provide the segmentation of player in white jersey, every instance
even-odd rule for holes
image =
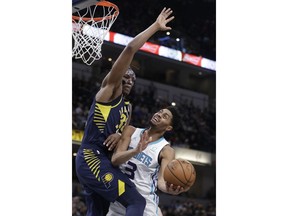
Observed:
[[[120,166],[120,168],[134,183],[137,189],[146,200],[146,206],[144,212],[144,216],[161,216],[162,214],[160,208],[158,208],[159,196],[156,194],[157,188],[164,192],[175,195],[189,190],[189,188],[185,189],[179,186],[175,189],[173,189],[173,184],[167,185],[163,177],[165,168],[169,162],[175,158],[175,152],[168,142],[163,136],[166,131],[171,131],[179,122],[179,115],[175,108],[171,106],[161,110],[154,114],[150,121],[150,128],[136,128],[132,126],[127,126],[124,130],[120,140],[112,156],[112,164],[116,166]],[[107,216],[118,216],[125,215],[126,210],[122,204],[115,202],[110,204],[110,207]]]

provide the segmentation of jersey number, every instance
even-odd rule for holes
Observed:
[[[120,113],[120,122],[117,126],[116,124],[116,130],[121,133],[123,132],[123,129],[126,124],[127,120],[128,120],[129,114],[127,109],[125,105],[124,107],[121,108]]]
[[[134,179],[135,173],[135,172],[137,169],[136,163],[135,165],[133,162],[129,161],[128,160],[127,165],[125,168],[125,172],[127,176],[131,179]]]

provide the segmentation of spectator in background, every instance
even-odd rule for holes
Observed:
[[[85,204],[81,199],[79,196],[76,196],[72,198],[72,216],[85,216],[86,214],[87,209]]]

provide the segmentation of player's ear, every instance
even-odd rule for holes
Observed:
[[[166,127],[166,131],[170,131],[174,128],[170,125]]]

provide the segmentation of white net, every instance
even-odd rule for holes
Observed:
[[[118,17],[119,11],[117,6],[107,1],[100,1],[95,5],[89,6],[82,10],[77,12],[77,16],[72,16],[72,35],[74,44],[72,51],[72,57],[75,57],[77,59],[82,59],[85,64],[90,65],[96,60],[98,60],[102,57],[101,50],[102,45],[105,37],[113,24]]]

